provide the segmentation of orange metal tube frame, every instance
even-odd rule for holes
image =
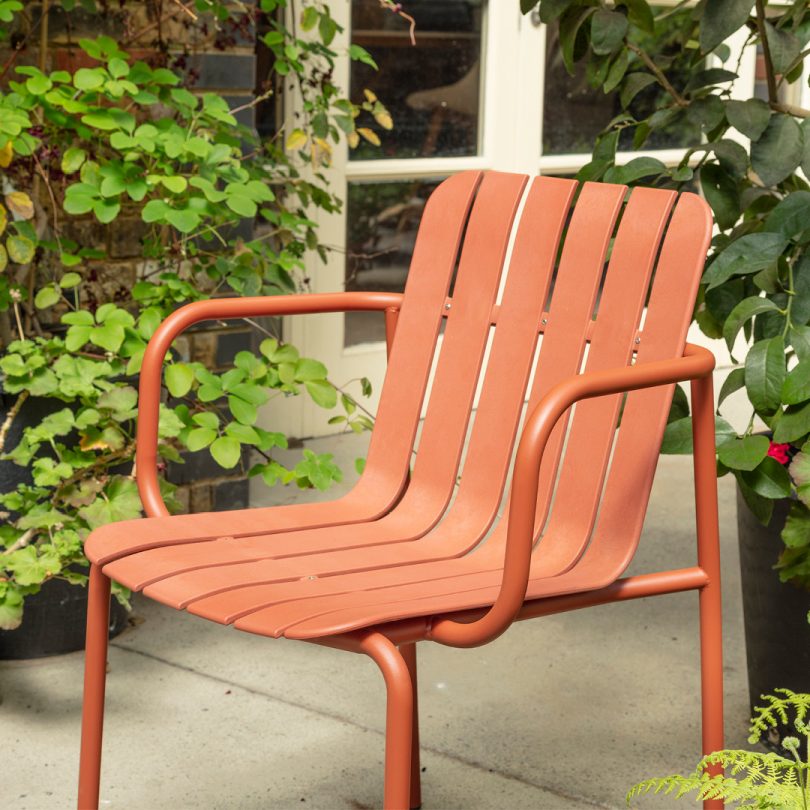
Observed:
[[[450,646],[469,647],[484,644],[502,634],[516,618],[524,604],[528,582],[535,530],[534,521],[540,467],[545,446],[558,420],[576,401],[711,376],[715,363],[714,356],[706,349],[687,343],[683,357],[573,376],[556,385],[540,402],[527,420],[518,447],[514,469],[502,582],[498,597],[485,615],[475,621],[466,623],[447,618],[438,618],[428,630],[428,638]],[[701,486],[708,485],[704,471]]]
[[[157,473],[157,453],[159,410],[163,364],[172,343],[180,333],[195,323],[213,319],[224,320],[246,317],[279,316],[297,314],[331,313],[346,311],[385,311],[387,328],[396,322],[395,312],[400,308],[403,295],[396,293],[358,292],[215,299],[191,303],[179,308],[164,320],[150,340],[144,355],[140,376],[136,455],[137,485],[146,514],[151,517],[167,516],[169,513],[161,496]]]

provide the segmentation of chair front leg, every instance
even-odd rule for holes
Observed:
[[[699,593],[701,667],[702,737],[704,755],[722,749],[724,744],[722,621],[718,508],[715,452],[715,434],[712,377],[708,376],[692,381],[693,438],[696,514],[699,565],[707,575],[708,581]],[[710,799],[704,802],[704,810],[723,810],[723,800]],[[709,768],[710,775],[722,774],[722,767]]]
[[[96,810],[99,802],[100,768],[101,761],[108,637],[109,630],[110,580],[102,572],[100,566],[92,565],[90,570],[86,640],[84,690],[78,796],[78,810]]]
[[[417,659],[417,646],[416,642],[400,645],[400,652],[407,665],[411,680],[413,695],[412,746],[411,755],[410,810],[419,810],[422,804],[421,791],[421,770],[419,732]]]
[[[359,649],[373,659],[383,673],[387,692],[384,797],[384,810],[411,810],[411,756],[413,739],[414,691],[408,664],[399,649],[385,636],[378,632],[370,632],[359,640]]]

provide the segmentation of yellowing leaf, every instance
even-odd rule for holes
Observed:
[[[0,235],[5,231],[8,221],[6,208],[0,203]]]
[[[359,144],[359,137],[356,131],[353,131],[347,134],[347,140],[348,144],[352,149],[356,148]]]
[[[27,264],[34,258],[35,250],[35,245],[31,240],[23,236],[9,236],[6,242],[6,249],[11,260],[19,264]]]
[[[24,220],[32,219],[34,215],[34,206],[30,197],[24,192],[16,191],[6,195],[5,200],[8,207],[16,216]]]
[[[3,272],[7,266],[8,262],[8,255],[6,250],[4,246],[0,245],[0,272]]]
[[[287,137],[285,146],[288,151],[293,151],[302,148],[307,142],[307,135],[302,129],[294,129]]]
[[[11,141],[8,141],[0,150],[0,168],[7,168],[10,164],[13,157],[13,150]]]
[[[374,117],[378,124],[387,130],[391,130],[393,127],[393,120],[391,116],[387,110],[382,110],[375,113]]]
[[[375,93],[366,87],[363,92],[367,100],[371,103],[377,102],[377,97]]]
[[[365,139],[369,142],[376,146],[380,146],[381,142],[377,134],[372,130],[368,128],[362,127],[357,129],[357,133],[358,133]]]

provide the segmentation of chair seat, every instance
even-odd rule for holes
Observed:
[[[384,521],[337,527],[326,526],[310,530],[196,540],[152,549],[149,531],[154,526],[156,538],[165,536],[166,525],[177,517],[112,524],[93,534],[87,545],[90,556],[103,557],[104,541],[116,540],[118,558],[102,567],[107,576],[164,604],[222,624],[233,624],[239,629],[266,636],[311,639],[396,620],[484,607],[493,604],[501,584],[504,541],[502,526],[494,531],[486,544],[466,554],[462,537],[453,547],[442,525],[416,541],[405,535],[397,540],[381,531]],[[536,599],[604,587],[620,575],[622,567],[592,566],[587,553],[566,570],[556,570],[544,564],[543,550],[554,545],[550,537],[543,538],[534,555],[527,599]],[[302,548],[330,545],[340,535],[364,534],[373,539],[376,532],[384,542],[364,541],[365,545],[306,553]],[[228,518],[236,512],[208,516],[223,526],[234,524]]]

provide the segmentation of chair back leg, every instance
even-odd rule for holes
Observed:
[[[408,666],[401,652],[389,639],[379,632],[372,631],[362,637],[359,643],[359,649],[373,659],[383,673],[387,694],[385,751],[384,810],[411,810],[411,754],[413,737],[414,691]]]
[[[109,631],[110,581],[102,572],[100,566],[92,565],[90,570],[86,640],[84,692],[80,757],[78,800],[78,810],[97,810],[99,801],[100,769],[101,761],[108,637]]]
[[[699,594],[701,670],[702,725],[703,754],[722,749],[724,745],[722,622],[718,508],[716,474],[714,408],[712,378],[708,376],[692,381],[693,446],[698,552],[698,563],[708,576],[708,581]],[[704,810],[722,810],[724,804],[722,800],[710,799],[704,802]],[[720,767],[708,770],[713,776],[723,772]]]

